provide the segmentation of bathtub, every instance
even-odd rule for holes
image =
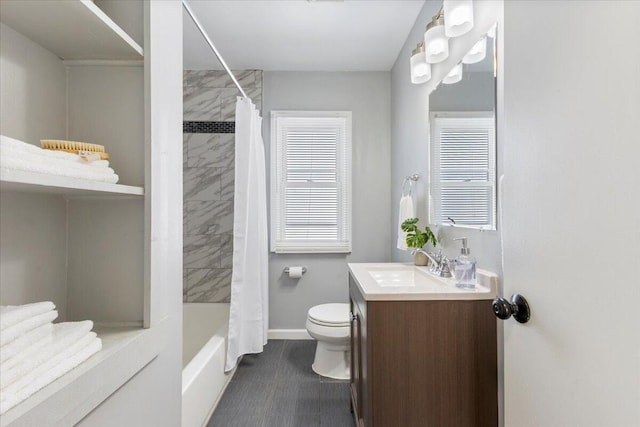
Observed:
[[[219,303],[183,303],[183,360],[182,383],[182,427],[201,427],[207,423],[233,373],[225,374],[224,371],[229,314],[229,304]]]

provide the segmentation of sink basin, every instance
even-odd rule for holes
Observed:
[[[493,273],[478,269],[478,286],[474,289],[461,289],[456,287],[454,278],[441,278],[430,273],[426,267],[418,267],[411,264],[393,263],[349,263],[349,268],[353,278],[367,300],[440,300],[491,299],[495,297],[497,286],[497,276]]]
[[[452,286],[455,284],[450,280],[438,278],[428,272],[426,268],[407,265],[405,266],[392,265],[388,267],[384,266],[371,266],[366,270],[380,287],[420,287],[426,290],[444,286]]]
[[[415,286],[415,271],[407,269],[372,269],[368,272],[381,287]]]

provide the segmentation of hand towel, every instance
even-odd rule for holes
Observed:
[[[27,319],[21,322],[6,328],[0,332],[0,346],[4,346],[32,330],[40,326],[51,322],[56,319],[58,315],[57,311],[53,310]]]
[[[6,388],[0,391],[0,414],[4,413],[30,396],[39,390],[70,371],[91,357],[102,349],[102,343],[100,339],[96,337],[95,333],[89,332],[86,337],[33,371],[28,376]]]
[[[28,318],[54,310],[55,306],[52,302],[47,301],[41,302],[14,306],[0,306],[0,330],[4,330],[8,327],[18,323]]]
[[[53,325],[53,333],[50,339],[42,345],[35,344],[30,349],[0,365],[0,389],[3,389],[24,376],[34,369],[42,364],[79,340],[90,332],[93,326],[93,321],[83,321],[79,322],[66,322]]]
[[[50,341],[52,337],[53,327],[53,323],[47,323],[26,333],[20,337],[0,348],[0,366],[4,366],[5,363],[15,357],[20,357],[21,353],[27,351],[32,346],[41,344]]]
[[[397,244],[397,248],[403,250],[407,250],[408,248],[406,242],[406,234],[401,228],[402,223],[406,220],[415,217],[415,215],[412,196],[407,195],[401,197],[399,205],[399,218],[398,229]]]

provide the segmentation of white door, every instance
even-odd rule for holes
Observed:
[[[504,20],[504,120],[501,126],[505,155],[503,205],[504,297],[519,293],[527,298],[532,311],[530,323],[522,325],[511,319],[504,321],[505,426],[625,426],[640,426],[640,1],[558,1],[544,2],[506,1]]]

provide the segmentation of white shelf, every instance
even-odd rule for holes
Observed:
[[[166,321],[150,329],[144,329],[132,327],[116,327],[102,326],[94,328],[102,340],[102,350],[74,369],[23,401],[0,417],[0,427],[11,425],[20,426],[35,426],[74,425],[112,394],[158,355],[166,343]]]
[[[52,52],[62,59],[75,60],[123,60],[142,59],[143,51],[141,47],[97,6],[90,0],[68,0],[62,1],[40,0],[30,0],[28,1],[2,1],[1,21]]]
[[[33,192],[63,195],[73,197],[87,197],[116,196],[139,197],[144,195],[144,188],[140,187],[117,184],[112,184],[101,182],[40,173],[5,169],[0,170],[0,191],[7,191]]]

